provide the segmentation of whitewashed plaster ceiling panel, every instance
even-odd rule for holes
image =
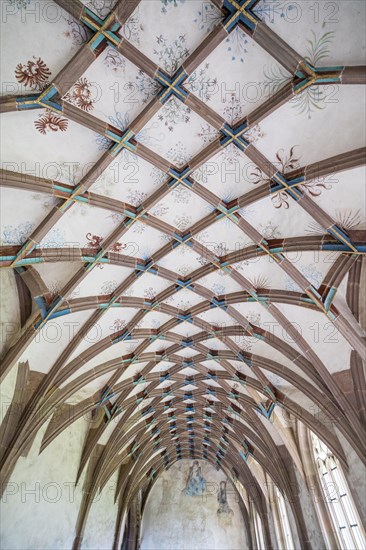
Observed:
[[[37,337],[32,342],[27,350],[20,356],[20,361],[28,361],[32,365],[32,369],[40,372],[47,373],[59,356],[69,343],[72,334],[77,334],[90,315],[89,311],[81,311],[83,312],[74,313],[64,317],[54,319],[40,331]]]
[[[91,192],[110,197],[137,207],[155,190],[165,181],[168,180],[168,176],[150,163],[127,150],[123,150],[114,162],[113,161],[90,188]],[[101,143],[101,148],[110,145],[105,143]]]
[[[183,62],[197,47],[220,20],[220,16],[214,21],[202,14],[203,5],[201,0],[189,0],[189,2],[176,2],[153,0],[143,0],[134,12],[122,31],[123,35],[165,71],[170,75],[176,72]]]
[[[186,164],[190,159],[204,148],[209,143],[219,136],[219,132],[215,129],[189,107],[188,107],[178,99],[172,96],[150,120],[136,137],[137,141],[145,145],[180,168]]]
[[[237,27],[205,60],[187,80],[187,88],[217,112],[232,126],[254,110],[273,94],[274,89],[280,89],[292,76],[268,53],[259,46],[245,33]],[[282,74],[282,83],[274,85],[273,80],[273,74]]]
[[[360,85],[348,86],[328,85],[321,89],[305,90],[302,94],[278,109],[261,123],[262,133],[256,144],[257,148],[273,163],[278,163],[277,152],[281,151],[285,162],[281,161],[283,174],[289,171],[286,165],[286,159],[291,158],[291,149],[295,146],[294,153],[302,166],[364,146],[365,136],[364,121],[366,117],[365,87]],[[339,138],[339,131],[341,127],[342,139]]]
[[[365,11],[366,7],[364,1],[354,0],[331,2],[320,0],[315,3],[281,0],[277,1],[269,0],[260,0],[259,4],[254,9],[255,13],[262,19],[282,38],[297,51],[313,63],[321,67],[344,64],[355,65],[364,64],[365,54],[365,36],[363,23],[365,19]]]

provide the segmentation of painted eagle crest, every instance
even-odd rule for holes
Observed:
[[[23,85],[29,87],[34,90],[42,91],[46,86],[48,82],[49,77],[51,76],[51,72],[45,63],[41,58],[37,58],[33,56],[34,61],[30,59],[26,64],[19,63],[15,70],[15,76],[18,82]]]
[[[63,132],[67,131],[68,125],[68,120],[61,117],[55,114],[48,110],[46,112],[38,116],[38,120],[35,121],[34,124],[36,128],[41,134],[46,135],[49,131],[56,132],[59,130]]]

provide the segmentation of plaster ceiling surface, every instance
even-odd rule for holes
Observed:
[[[364,2],[353,0],[316,3],[260,0],[130,0],[58,0],[41,3],[30,0],[2,0],[2,68],[1,267],[13,271],[25,293],[20,301],[23,336],[4,346],[3,376],[18,362],[43,375],[34,399],[47,399],[52,386],[57,394],[48,414],[65,403],[105,410],[105,421],[99,432],[99,442],[111,450],[105,461],[116,466],[132,454],[142,475],[155,465],[166,465],[183,456],[209,456],[201,435],[180,450],[176,443],[195,415],[197,427],[211,426],[214,441],[249,427],[245,456],[261,456],[269,436],[276,444],[287,443],[276,419],[283,407],[294,413],[289,396],[295,388],[317,407],[326,396],[343,415],[345,424],[353,418],[344,397],[340,397],[333,374],[350,368],[352,350],[364,357],[364,337],[351,297],[365,250],[365,69]],[[232,442],[229,454],[215,442],[210,451],[218,464],[240,458],[238,440]],[[139,428],[120,440],[109,423],[111,417]],[[172,436],[154,444],[155,424]],[[146,454],[139,456],[127,446],[144,440]],[[332,435],[318,424],[311,427],[332,445]],[[33,423],[30,408],[19,439]],[[97,440],[88,441],[82,458],[89,456]],[[58,435],[49,424],[44,444]],[[263,447],[252,439],[253,427]]]

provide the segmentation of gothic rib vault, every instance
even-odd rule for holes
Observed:
[[[360,288],[365,275],[364,108],[366,71],[359,53],[362,31],[357,26],[358,1],[341,5],[336,25],[328,14],[313,23],[309,38],[309,12],[291,25],[264,0],[160,2],[118,0],[97,14],[95,2],[59,0],[37,20],[31,18],[30,3],[8,1],[4,29],[5,67],[3,73],[2,120],[6,132],[1,177],[4,214],[0,266],[11,274],[18,290],[19,326],[5,342],[0,376],[4,380],[19,364],[12,405],[1,426],[2,489],[7,485],[19,457],[26,454],[39,430],[50,420],[41,444],[41,452],[64,430],[88,412],[94,414],[80,460],[77,481],[85,470],[92,489],[84,494],[77,521],[74,548],[80,547],[92,499],[118,469],[119,518],[123,517],[131,498],[142,488],[145,500],[159,472],[181,458],[205,458],[248,486],[265,525],[266,516],[257,470],[258,464],[289,499],[298,519],[291,481],[277,446],[283,444],[300,473],[304,473],[294,419],[319,435],[347,470],[347,460],[334,425],[364,463],[365,354],[363,297]],[[344,393],[339,373],[346,371],[353,383],[353,395]]]

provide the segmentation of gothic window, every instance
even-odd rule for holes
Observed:
[[[279,529],[281,529],[284,546],[284,550],[293,550],[294,546],[291,530],[286,507],[285,500],[280,492],[276,486],[275,493],[277,501],[278,512],[280,523]]]
[[[366,542],[365,533],[363,528],[346,480],[341,467],[337,459],[332,452],[313,432],[311,436],[314,455],[324,495],[325,501],[328,506],[340,547],[345,550],[349,549],[362,550],[366,547]]]

